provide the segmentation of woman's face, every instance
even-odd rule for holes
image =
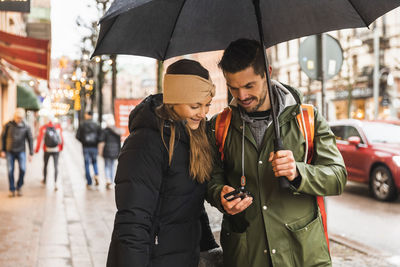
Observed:
[[[212,98],[211,96],[208,96],[204,101],[196,103],[188,104],[175,104],[173,105],[173,109],[182,120],[186,120],[188,125],[192,130],[196,130],[199,126],[201,121],[205,118],[207,113],[208,113]]]

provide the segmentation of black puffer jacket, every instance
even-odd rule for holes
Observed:
[[[29,126],[23,122],[18,124],[14,121],[10,121],[5,125],[3,129],[1,141],[2,141],[2,146],[1,150],[9,152],[25,152],[25,141],[27,141],[29,146],[29,151],[30,155],[33,155],[33,140],[31,131]]]
[[[79,126],[76,133],[76,138],[81,142],[83,147],[97,147],[98,144],[100,140],[101,130],[100,126],[95,122],[92,120],[84,120]]]
[[[189,138],[182,124],[177,126],[174,155],[171,166],[168,168],[168,154],[161,138],[158,119],[154,112],[155,107],[161,104],[163,95],[155,95],[145,99],[130,115],[130,135],[125,142],[120,154],[116,177],[116,188],[115,189],[117,210],[107,263],[108,267],[134,266],[139,267],[198,267],[201,238],[207,241],[203,250],[217,247],[208,225],[208,219],[203,207],[206,184],[199,184],[189,176]],[[164,128],[165,139],[168,143],[170,132],[170,128],[166,124]]]
[[[104,144],[103,152],[102,154],[104,158],[109,158],[114,159],[118,158],[118,156],[120,152],[121,147],[121,143],[120,138],[121,140],[120,134],[116,131],[118,130],[110,127],[107,127],[107,128],[103,130],[101,134],[100,141],[105,143]]]

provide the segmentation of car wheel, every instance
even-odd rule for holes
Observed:
[[[390,171],[387,167],[383,166],[379,166],[374,168],[371,174],[370,181],[370,189],[373,196],[375,198],[382,201],[389,201],[394,200],[397,196],[397,191]]]

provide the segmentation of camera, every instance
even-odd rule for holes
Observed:
[[[233,191],[228,193],[223,196],[227,201],[231,201],[237,198],[239,198],[243,199],[247,196],[248,197],[252,197],[252,194],[247,190],[243,187],[239,187]]]

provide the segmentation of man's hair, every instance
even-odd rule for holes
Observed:
[[[23,118],[25,117],[25,110],[22,108],[17,108],[14,113],[14,117],[17,116]]]
[[[91,111],[87,111],[86,113],[85,111],[86,115],[91,116],[93,116],[93,112]]]
[[[259,42],[255,40],[245,39],[238,39],[238,40],[231,42],[227,48],[226,48],[220,61],[217,66],[222,69],[223,72],[234,73],[242,71],[251,66],[254,70],[255,74],[259,75],[264,78],[265,74],[264,63],[262,48]]]

